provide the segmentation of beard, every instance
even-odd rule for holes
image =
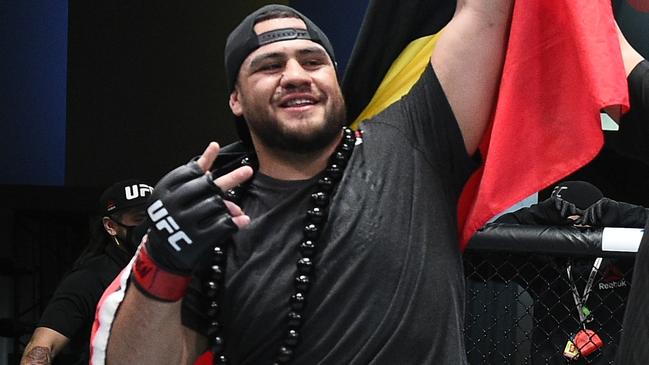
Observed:
[[[302,154],[307,154],[317,152],[327,147],[338,137],[346,119],[346,114],[344,102],[341,97],[338,101],[334,102],[331,109],[327,111],[324,121],[316,125],[301,129],[289,128],[276,119],[271,117],[267,114],[254,109],[246,116],[246,121],[251,132],[268,148],[284,152]]]

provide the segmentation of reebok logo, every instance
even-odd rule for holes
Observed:
[[[186,245],[192,244],[192,240],[182,231],[172,216],[170,216],[160,200],[157,200],[147,208],[147,212],[152,221],[155,223],[155,227],[160,231],[165,231],[169,234],[168,241],[171,246],[177,251],[181,251],[181,248],[178,243],[183,240]]]
[[[599,283],[598,288],[599,286],[599,290],[610,290],[618,288],[620,288],[628,286],[628,282],[624,279],[620,279],[622,280],[606,283]]]

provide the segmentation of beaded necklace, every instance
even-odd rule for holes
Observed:
[[[316,252],[319,237],[326,221],[329,205],[336,186],[342,177],[345,168],[355,146],[356,136],[350,128],[343,128],[343,137],[335,151],[329,159],[327,167],[320,175],[315,192],[311,194],[311,206],[306,213],[306,224],[303,229],[303,239],[298,245],[299,260],[297,259],[294,292],[291,296],[289,310],[287,317],[287,330],[282,344],[278,350],[273,364],[286,364],[292,360],[295,347],[299,344],[300,330],[303,319],[302,314],[306,304],[308,291],[313,281],[314,263],[313,258]],[[223,296],[225,268],[227,258],[226,251],[227,242],[214,245],[213,254],[209,280],[205,284],[204,292],[209,299],[207,314],[209,319],[208,334],[213,355],[213,364],[229,364],[228,360],[224,353],[224,339],[221,333],[223,328],[222,324],[219,320],[220,307],[219,298]],[[226,199],[239,203],[247,185],[226,192]],[[257,162],[247,156],[241,159],[241,164],[255,166]]]

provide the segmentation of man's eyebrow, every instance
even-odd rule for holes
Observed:
[[[258,64],[270,59],[277,59],[275,60],[287,58],[285,57],[287,56],[280,52],[268,52],[270,53],[266,53],[258,55],[253,58],[250,63],[250,68],[254,68],[258,66]]]
[[[305,55],[326,55],[326,53],[322,48],[316,47],[309,47],[307,48],[299,49],[298,54],[302,56]]]
[[[261,63],[267,60],[279,60],[286,59],[288,56],[283,52],[268,52],[270,53],[265,53],[255,56],[250,62],[250,68],[255,68]],[[296,52],[298,56],[302,57],[312,55],[323,56],[327,55],[325,51],[321,48],[313,46],[315,47],[308,47],[300,49]]]

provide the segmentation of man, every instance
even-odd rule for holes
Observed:
[[[69,355],[60,357],[64,364],[88,364],[88,352],[91,326],[93,322],[96,305],[101,295],[108,285],[129,261],[134,253],[137,240],[133,238],[135,227],[145,219],[144,207],[152,188],[140,181],[131,179],[115,183],[104,191],[99,200],[98,216],[92,221],[90,242],[77,260],[72,270],[63,280],[50,300],[23,354],[21,365],[51,364],[55,357],[65,348]]]
[[[463,336],[464,281],[456,228],[456,200],[473,165],[471,160],[494,105],[513,1],[479,1],[459,1],[456,13],[439,40],[429,67],[408,95],[362,127],[363,138],[339,130],[346,121],[333,50],[325,35],[306,17],[285,6],[267,6],[248,16],[231,34],[226,45],[226,68],[231,92],[229,103],[242,128],[248,127],[258,166],[256,173],[247,165],[217,178],[214,183],[204,175],[219,154],[219,146],[212,142],[198,160],[171,172],[158,183],[148,211],[151,227],[135,260],[130,280],[127,269],[114,286],[128,289],[122,303],[120,291],[107,291],[98,310],[96,329],[91,363],[188,364],[210,345],[216,363],[257,364],[261,363],[340,364],[466,364]],[[188,285],[191,272],[204,272],[202,263],[208,266],[203,285],[210,304],[199,311],[195,291]],[[244,183],[238,196],[220,193]],[[238,198],[238,205],[224,199]]]

